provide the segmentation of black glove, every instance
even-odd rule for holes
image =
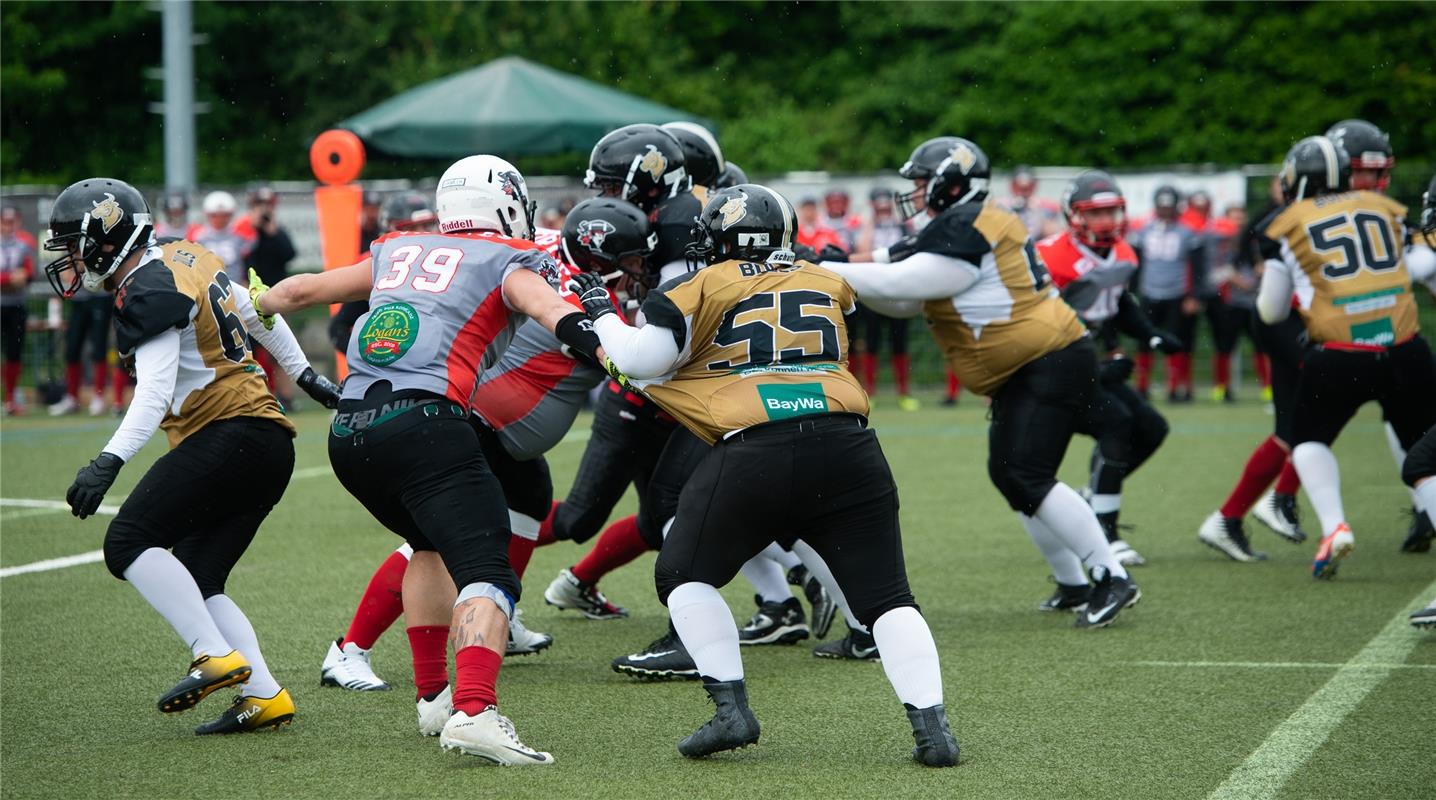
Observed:
[[[1130,359],[1119,356],[1099,364],[1098,371],[1099,382],[1105,385],[1119,385],[1125,383],[1134,371],[1135,363]]]
[[[606,314],[615,314],[612,300],[603,277],[595,273],[581,272],[573,277],[568,288],[578,296],[580,303],[590,320],[597,320]]]
[[[295,383],[313,399],[328,409],[333,410],[337,408],[340,398],[340,387],[328,378],[317,373],[309,366],[299,377]]]
[[[1153,329],[1149,343],[1149,347],[1160,350],[1163,353],[1168,355],[1178,353],[1183,351],[1184,345],[1182,341],[1172,334],[1160,329]]]
[[[817,255],[817,261],[845,262],[849,262],[849,255],[845,250],[832,244],[826,244]]]
[[[75,481],[66,493],[66,501],[70,506],[73,514],[82,520],[95,513],[125,462],[117,456],[103,452],[78,472]]]

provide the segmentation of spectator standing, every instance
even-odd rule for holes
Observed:
[[[816,252],[821,252],[824,247],[833,246],[842,249],[845,253],[849,251],[839,233],[825,224],[819,213],[817,200],[813,197],[806,197],[801,200],[797,213],[799,222],[799,229],[796,238],[797,243],[807,246]]]
[[[167,192],[156,206],[162,210],[161,217],[154,222],[155,237],[160,238],[186,238],[190,230],[190,225],[188,221],[188,200],[185,194],[181,192]]]
[[[269,186],[259,186],[248,194],[249,212],[234,225],[240,235],[254,242],[246,264],[252,267],[266,285],[274,285],[288,276],[288,265],[297,255],[289,234],[278,222],[276,214],[278,194]],[[294,407],[292,383],[268,351],[256,343],[253,349],[254,356],[264,370],[269,387],[286,410]],[[248,284],[247,274],[244,283]]]
[[[1009,184],[1011,196],[1002,204],[1019,217],[1033,240],[1037,241],[1064,230],[1059,206],[1054,202],[1036,197],[1038,182],[1035,172],[1032,167],[1025,165],[1017,165]]]
[[[835,231],[843,240],[843,248],[850,253],[854,251],[866,227],[861,217],[850,212],[850,197],[844,189],[835,188],[827,191],[824,195],[824,224]]]
[[[364,191],[362,195],[360,225],[360,233],[359,250],[360,254],[367,254],[373,241],[384,232],[380,220],[383,197],[378,191]]]
[[[850,348],[859,378],[870,396],[874,396],[877,386],[877,370],[884,331],[887,335],[892,355],[891,366],[899,398],[897,403],[902,410],[910,411],[920,409],[920,403],[910,395],[910,360],[908,350],[909,319],[888,317],[860,303],[850,328],[862,331],[861,347]],[[889,248],[913,232],[911,225],[897,216],[891,189],[874,188],[869,196],[871,216],[859,233],[853,250],[863,253]],[[835,206],[828,202],[829,221]],[[847,197],[843,194],[844,211]]]
[[[86,361],[91,365],[92,387],[89,409],[90,416],[101,416],[108,410],[104,395],[110,370],[108,362],[111,317],[114,297],[105,291],[93,291],[81,286],[69,300],[69,318],[65,333],[65,396],[48,407],[49,416],[59,416],[74,413],[79,410],[83,366]],[[87,348],[89,359],[84,358]]]
[[[1237,246],[1246,225],[1246,212],[1243,206],[1229,206],[1222,216],[1211,219],[1206,228],[1206,247],[1210,264],[1211,284],[1214,294],[1207,306],[1207,316],[1213,332],[1214,351],[1212,357],[1213,401],[1231,403],[1236,399],[1231,387],[1231,358],[1238,342],[1244,335],[1252,341],[1255,372],[1264,395],[1269,391],[1269,377],[1266,373],[1265,358],[1252,332],[1256,297],[1260,279],[1250,258],[1243,259]]]
[[[1195,334],[1196,315],[1202,311],[1201,295],[1205,292],[1207,264],[1204,237],[1179,222],[1180,194],[1173,186],[1159,186],[1154,195],[1154,217],[1128,239],[1138,255],[1139,269],[1136,279],[1138,294],[1154,327],[1171,332],[1183,342],[1183,350],[1166,357],[1169,402],[1190,402],[1192,398],[1191,355]],[[1139,342],[1136,372],[1137,390],[1144,398],[1149,396],[1153,357],[1149,342]]]
[[[4,412],[8,415],[23,414],[23,403],[18,391],[27,321],[26,299],[29,283],[35,272],[36,242],[32,235],[22,229],[20,211],[12,206],[4,206],[0,211],[0,346],[4,357],[3,370]]]
[[[225,265],[225,271],[231,281],[241,286],[248,286],[247,266],[249,257],[254,245],[253,234],[247,235],[235,225],[236,199],[227,191],[214,191],[205,196],[202,205],[202,211],[205,216],[205,222],[192,225],[185,238],[203,246],[221,258]]]

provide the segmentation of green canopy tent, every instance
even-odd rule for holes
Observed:
[[[510,156],[553,154],[588,150],[604,134],[624,125],[642,122],[653,123],[686,120],[712,127],[707,120],[588,80],[515,57],[504,57],[465,71],[415,87],[337,124],[359,136],[368,148],[387,155],[408,158],[454,159],[481,152]]]

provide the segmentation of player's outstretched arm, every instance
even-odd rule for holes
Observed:
[[[550,284],[538,274],[528,269],[516,269],[505,278],[503,288],[504,299],[509,306],[532,319],[553,333],[576,354],[591,359],[596,364],[604,364],[599,341],[585,315],[559,296]]]
[[[372,273],[371,260],[367,258],[356,264],[318,273],[299,274],[287,278],[266,290],[263,285],[251,286],[250,296],[255,310],[262,321],[275,315],[287,313],[322,304],[340,303],[366,299],[372,290]]]
[[[893,263],[823,261],[821,266],[839,274],[849,282],[861,300],[896,301],[920,301],[949,298],[961,293],[976,283],[980,271],[976,266],[960,259],[929,252],[918,252]]]
[[[608,370],[616,378],[652,379],[667,374],[677,367],[680,361],[679,338],[673,329],[651,322],[640,328],[632,327],[614,311],[601,277],[590,273],[582,273],[574,278],[573,285],[598,337],[602,342]],[[648,302],[654,302],[655,295],[650,295]]]
[[[238,293],[236,297],[237,310],[246,329],[276,360],[287,375],[313,399],[330,409],[337,408],[339,397],[339,387],[327,378],[315,372],[288,325],[282,317],[274,315],[267,322],[259,317],[246,293]],[[256,286],[263,288],[263,283],[252,269],[250,279],[252,288]]]

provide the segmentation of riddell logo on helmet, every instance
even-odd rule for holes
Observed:
[[[101,221],[103,233],[109,233],[123,218],[123,211],[113,194],[105,192],[106,201],[92,201],[93,210],[91,216]]]
[[[445,220],[440,225],[440,231],[446,233],[456,231],[471,230],[475,229],[479,226],[475,220],[468,218]]]

